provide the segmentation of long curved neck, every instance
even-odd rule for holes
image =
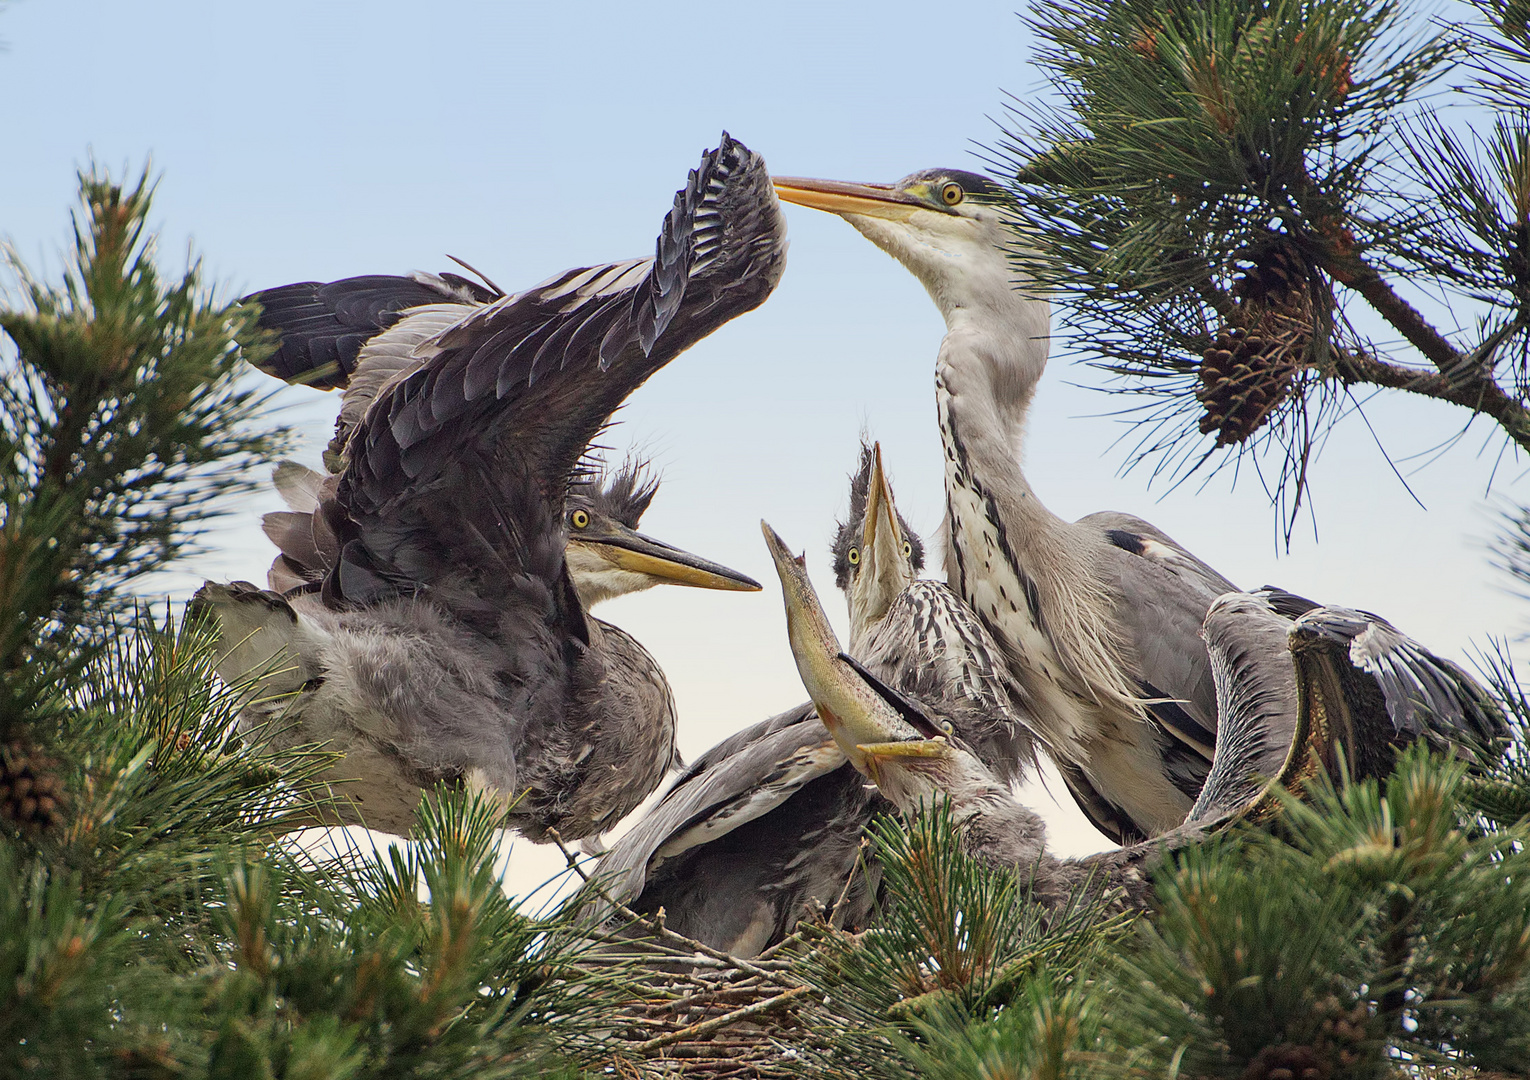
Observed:
[[[954,487],[974,489],[995,500],[1020,529],[1011,540],[1029,549],[1064,524],[1037,500],[1020,467],[1027,415],[1046,362],[1049,348],[1049,309],[1045,301],[1029,299],[1012,289],[1001,296],[966,297],[962,303],[941,304],[948,328],[937,359],[936,386],[938,417],[946,458],[948,506]]]
[[[947,332],[937,361],[936,398],[946,462],[947,525],[946,564],[948,584],[986,621],[1032,680],[1049,693],[1062,682],[1074,694],[1115,701],[1130,709],[1135,694],[1120,672],[1124,647],[1109,617],[1112,606],[1099,581],[1089,535],[1049,511],[1036,497],[1019,466],[1026,416],[1046,361],[1049,339],[1047,304],[1011,289],[1006,297],[989,298],[978,292],[976,302],[946,307]],[[1062,730],[1050,733],[1054,743],[1072,736]]]

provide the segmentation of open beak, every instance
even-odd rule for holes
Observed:
[[[739,591],[760,591],[762,587],[757,581],[741,573],[646,536],[619,523],[610,523],[600,532],[586,532],[570,539],[570,543],[584,545],[612,565],[627,571],[644,575],[665,583],[720,590]]]
[[[762,520],[762,531],[781,581],[791,648],[803,683],[822,720],[842,750],[859,771],[867,772],[867,745],[924,741],[926,736],[905,719],[840,654],[840,647],[806,572],[804,558],[793,556],[782,539]]]
[[[882,463],[880,443],[873,445],[873,464],[868,486],[867,500],[860,545],[860,566],[851,590],[852,644],[858,642],[862,633],[883,618],[894,601],[914,579],[912,568],[903,550],[904,538],[898,524],[895,505]]]
[[[918,198],[891,185],[835,181],[794,177],[772,177],[777,197],[784,201],[842,215],[848,214],[884,218],[897,221],[907,220],[916,211],[927,208]]]

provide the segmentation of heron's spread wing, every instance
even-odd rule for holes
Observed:
[[[257,325],[280,334],[278,349],[261,366],[264,371],[284,380],[326,389],[344,386],[356,367],[360,351],[366,343],[401,320],[407,311],[424,305],[450,304],[467,310],[498,298],[499,292],[455,274],[420,274],[407,276],[367,275],[328,283],[301,282],[261,291],[242,298],[246,302],[258,302],[262,309]]]
[[[562,604],[563,499],[587,445],[622,401],[657,369],[718,326],[762,302],[779,278],[784,258],[784,224],[762,158],[725,135],[721,147],[705,156],[665,219],[654,258],[567,272],[536,288],[483,305],[415,351],[425,364],[379,397],[349,444],[349,459],[337,494],[342,557],[324,585],[327,600],[344,605],[428,587],[453,594],[468,593],[491,605],[524,577],[542,582],[554,606]]]
[[[1483,688],[1456,664],[1435,655],[1379,617],[1360,611],[1334,607],[1319,607],[1303,614],[1290,625],[1289,642],[1308,693],[1317,691],[1315,664],[1327,669],[1354,718],[1356,738],[1371,737],[1381,743],[1406,743],[1422,737],[1438,748],[1454,746],[1483,755],[1508,734],[1504,716]],[[1378,690],[1389,730],[1377,730],[1374,701]]]
[[[1216,676],[1221,721],[1211,773],[1188,820],[1209,823],[1229,813],[1252,812],[1269,783],[1277,780],[1290,788],[1326,769],[1331,775],[1339,764],[1335,748],[1342,749],[1350,775],[1358,779],[1385,776],[1392,766],[1394,748],[1423,737],[1440,749],[1453,746],[1477,755],[1487,753],[1505,733],[1503,716],[1482,688],[1455,664],[1434,655],[1375,615],[1343,608],[1322,607],[1278,589],[1266,588],[1254,594],[1229,594],[1218,599],[1208,615],[1204,632]]]
[[[691,765],[636,825],[618,841],[602,859],[595,874],[612,898],[628,904],[641,894],[649,876],[663,861],[694,847],[716,839],[780,806],[805,784],[845,764],[844,757],[808,702],[745,730],[713,748]]]

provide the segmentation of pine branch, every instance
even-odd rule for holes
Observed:
[[[146,172],[130,189],[94,171],[80,176],[81,210],[75,214],[74,247],[61,284],[46,284],[30,273],[13,250],[5,252],[26,303],[0,311],[0,456],[5,464],[0,492],[0,741],[35,708],[44,689],[73,678],[107,634],[109,620],[132,609],[131,585],[195,548],[200,530],[224,510],[223,497],[251,487],[250,467],[282,449],[288,433],[254,426],[265,399],[242,386],[238,339],[253,332],[253,315],[212,299],[194,262],[178,281],[163,281],[155,264],[154,239],[146,229],[154,189]]]
[[[1495,381],[1486,377],[1468,380],[1452,379],[1448,374],[1434,374],[1387,362],[1357,349],[1346,349],[1338,356],[1337,371],[1348,381],[1367,383],[1385,388],[1401,390],[1462,406],[1492,418],[1505,428],[1517,443],[1530,449],[1530,409],[1505,393]],[[1453,352],[1458,361],[1455,371],[1469,366],[1463,358]]]
[[[1490,418],[1515,446],[1530,449],[1530,118],[1515,95],[1494,102],[1502,111],[1472,152],[1444,127],[1445,108],[1433,100],[1418,107],[1419,92],[1483,35],[1497,39],[1495,70],[1530,62],[1522,44],[1504,44],[1524,18],[1509,0],[1482,0],[1492,28],[1409,35],[1402,6],[1389,0],[1323,0],[1265,3],[1248,0],[1171,0],[1149,5],[1086,0],[1042,0],[1027,19],[1039,40],[1038,58],[1057,100],[1017,98],[996,155],[1012,165],[1017,268],[1057,302],[1080,355],[1121,380],[1113,390],[1149,395],[1152,404],[1126,409],[1144,433],[1132,454],[1174,479],[1271,451],[1283,454],[1277,505],[1297,507],[1325,428],[1345,415],[1343,385],[1359,381],[1441,400]],[[1480,343],[1463,348],[1427,320],[1393,284],[1406,278],[1486,308]],[[1429,378],[1358,340],[1341,310],[1335,282],[1356,293],[1436,369]],[[1415,160],[1393,164],[1400,149]]]

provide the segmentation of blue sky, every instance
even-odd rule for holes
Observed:
[[[934,164],[982,168],[976,150],[995,140],[1005,95],[1038,93],[1028,37],[1010,3],[754,4],[267,2],[259,4],[15,0],[1,9],[0,231],[35,268],[57,269],[79,166],[89,160],[133,174],[149,159],[162,176],[156,208],[166,269],[179,270],[190,246],[228,295],[298,280],[448,268],[447,253],[465,258],[510,290],[569,267],[648,253],[674,191],[723,128],[763,154],[776,173],[885,181]],[[682,750],[692,757],[727,733],[803,698],[786,645],[778,593],[756,522],[763,516],[807,555],[823,593],[833,591],[826,552],[862,428],[881,439],[900,505],[916,530],[933,532],[943,498],[931,379],[942,323],[916,281],[836,218],[790,207],[791,250],[786,277],[770,301],[680,358],[632,397],[609,441],[650,453],[666,477],[644,530],[750,573],[771,587],[756,596],[664,589],[610,603],[599,613],[635,633],[663,662],[680,702]],[[1164,493],[1135,473],[1121,477],[1123,427],[1093,372],[1057,358],[1043,381],[1024,463],[1039,496],[1066,518],[1108,508],[1140,513],[1244,586],[1277,583],[1320,600],[1375,610],[1445,654],[1464,660],[1474,642],[1523,631],[1524,609],[1485,560],[1497,506],[1487,495],[1497,447],[1483,427],[1400,484],[1377,445],[1401,458],[1451,438],[1466,414],[1435,403],[1383,396],[1330,437],[1312,482],[1318,534],[1307,524],[1284,553],[1268,501],[1251,470]],[[259,501],[242,508],[179,587],[204,577],[261,579],[272,552],[258,529]],[[337,404],[331,396],[294,389],[283,394],[283,418],[310,433],[303,457],[315,463]],[[1035,787],[1026,794],[1050,818],[1059,851],[1088,851],[1104,844],[1074,812]],[[1494,497],[1525,497],[1520,465],[1509,459],[1498,470]],[[528,882],[541,864],[533,859],[515,873]]]

